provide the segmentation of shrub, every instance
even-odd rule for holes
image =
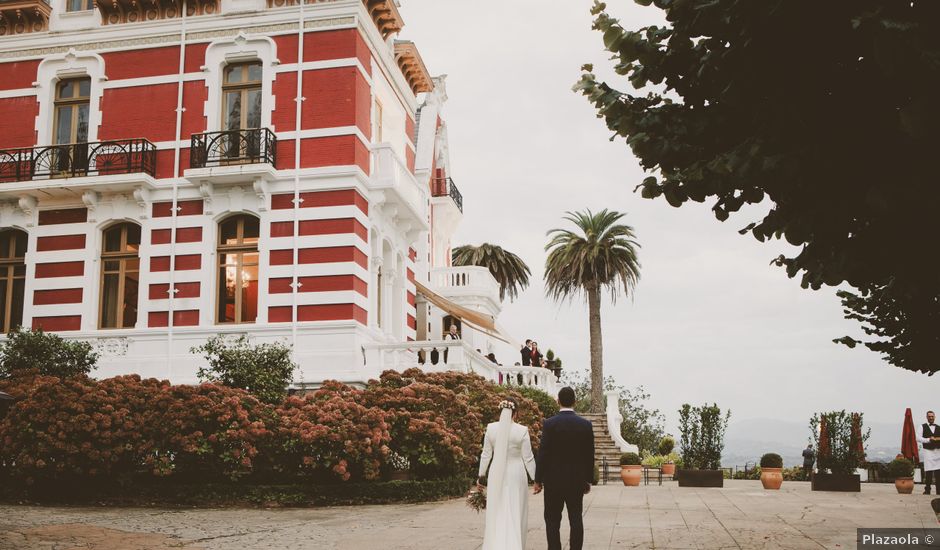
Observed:
[[[338,391],[355,393],[355,400],[366,407],[375,407],[385,412],[391,440],[388,446],[394,452],[407,458],[411,463],[413,473],[420,479],[444,478],[469,473],[472,462],[481,450],[483,427],[479,414],[471,408],[466,395],[459,395],[443,386],[404,379],[398,373],[386,372],[380,381],[372,381],[365,390],[354,390],[334,384],[327,384],[318,392],[319,396]]]
[[[906,458],[896,458],[888,464],[888,474],[890,477],[895,479],[900,478],[908,478],[913,476],[914,472],[914,465],[912,461]]]
[[[843,410],[814,414],[810,420],[810,428],[817,452],[817,465],[820,470],[826,470],[834,473],[851,474],[865,462],[865,443],[870,435],[870,430],[863,430],[863,419],[861,413],[847,413]],[[820,432],[824,432],[824,437],[820,437]]]
[[[228,387],[247,390],[263,402],[275,404],[281,401],[287,394],[287,389],[298,366],[291,360],[291,348],[281,343],[269,343],[251,346],[247,336],[242,336],[231,342],[221,335],[209,339],[205,344],[192,348],[191,353],[202,353],[209,363],[209,367],[200,367],[198,374],[201,381],[218,383]]]
[[[679,421],[681,436],[680,443],[682,459],[686,468],[695,469],[716,469],[720,468],[721,453],[724,446],[723,438],[730,415],[730,410],[723,417],[717,405],[705,405],[698,407],[692,407],[688,404],[684,404],[679,412]]]
[[[131,375],[96,381],[85,378],[58,379],[50,378],[38,380],[0,423],[0,465],[5,465],[13,475],[32,481],[44,481],[73,478],[124,478],[140,474],[163,476],[174,474],[207,480],[220,476],[237,478],[253,471],[255,458],[270,436],[271,409],[243,391],[208,384],[200,386],[171,386],[168,382]]]
[[[669,455],[674,449],[675,445],[675,441],[672,437],[667,435],[662,438],[659,443],[658,447],[658,451],[660,455]]]
[[[154,473],[210,479],[221,477],[237,479],[269,465],[262,453],[271,443],[278,420],[272,407],[243,390],[212,384],[203,384],[199,386],[169,386],[159,397],[160,401],[152,405],[160,412],[161,427],[154,438],[159,442],[162,464],[157,464]],[[159,471],[168,467],[171,471]]]
[[[514,390],[524,397],[530,400],[536,404],[541,414],[542,418],[548,418],[557,414],[560,409],[556,399],[540,389],[526,386],[513,388]]]
[[[530,427],[530,434],[533,445],[537,445],[541,431],[542,420],[539,405],[518,391],[519,387],[510,388],[492,383],[475,374],[451,372],[428,373],[415,368],[407,370],[400,374],[390,371],[382,374],[382,381],[387,384],[393,378],[397,378],[395,384],[401,384],[401,381],[428,383],[441,386],[452,391],[456,394],[466,396],[469,405],[481,418],[483,425],[498,421],[500,413],[499,402],[510,397],[517,402],[516,422]],[[479,442],[482,443],[482,431]]]
[[[783,461],[782,457],[778,454],[774,453],[766,453],[761,457],[760,462],[760,468],[783,468]]]
[[[366,389],[366,399],[371,399],[370,392],[383,395],[382,401],[372,403],[387,411],[398,410],[400,415],[407,415],[427,421],[429,415],[434,421],[423,428],[418,424],[415,428],[425,430],[425,440],[431,438],[430,444],[440,446],[442,433],[450,433],[457,438],[461,458],[449,462],[460,471],[451,469],[438,459],[421,461],[413,454],[403,453],[397,442],[403,440],[413,440],[416,434],[402,434],[400,426],[392,429],[392,450],[406,456],[411,460],[414,472],[423,477],[436,477],[462,474],[477,462],[481,450],[484,431],[487,424],[498,421],[500,411],[498,402],[512,397],[517,403],[515,422],[528,426],[533,447],[536,451],[541,433],[542,413],[537,403],[521,394],[517,389],[496,385],[475,374],[452,372],[428,373],[414,368],[403,372],[385,371],[377,381],[371,381]],[[434,398],[421,404],[413,399],[424,396]],[[447,429],[440,434],[432,433],[437,425]],[[410,446],[415,448],[415,441],[411,441]]]
[[[389,453],[388,445],[390,436],[385,414],[378,408],[367,408],[353,400],[326,391],[327,395],[289,398],[276,410],[280,422],[277,431],[280,458],[277,465],[281,469],[294,472],[310,472],[319,480],[374,480],[380,476],[381,467]]]
[[[45,504],[83,504],[125,506],[182,505],[203,507],[232,505],[291,506],[326,506],[425,502],[463,496],[470,484],[464,477],[441,480],[419,481],[361,482],[322,485],[295,483],[285,484],[267,484],[220,482],[175,483],[171,481],[139,482],[129,486],[98,482],[84,485],[71,485],[67,491],[60,485],[37,487],[16,483],[0,486],[0,501],[17,502],[27,499]]]
[[[622,454],[620,458],[620,466],[631,465],[640,465],[641,461],[639,455],[635,453],[631,452],[627,452]]]
[[[0,426],[3,444],[0,448],[0,461],[13,475],[31,481],[69,477],[112,477],[126,475],[142,469],[146,456],[152,452],[152,439],[147,432],[154,422],[145,411],[131,405],[137,401],[150,402],[160,389],[156,380],[141,385],[139,377],[124,377],[113,384],[137,385],[126,395],[115,395],[99,388],[95,381],[82,377],[60,379],[51,377],[37,380],[3,420]]]
[[[784,468],[782,471],[782,476],[784,481],[808,481],[809,478],[805,470],[801,467],[792,467],[790,468]]]
[[[734,472],[733,479],[754,480],[759,480],[761,475],[761,466],[756,466],[755,468],[747,470],[738,470]]]
[[[6,340],[0,343],[0,378],[9,377],[29,371],[44,376],[54,376],[65,378],[89,374],[96,364],[98,356],[89,342],[65,340],[56,334],[45,333],[40,329],[34,331],[29,329],[20,328],[8,334]]]
[[[645,466],[656,468],[661,468],[663,464],[675,464],[680,468],[682,461],[678,454],[674,452],[664,455],[655,455],[645,451],[642,456],[641,463]]]

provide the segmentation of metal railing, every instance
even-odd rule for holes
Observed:
[[[202,168],[227,165],[268,163],[272,166],[276,165],[276,135],[268,128],[254,128],[193,134],[191,138],[190,161],[190,168]]]
[[[0,182],[12,182],[39,179],[138,173],[145,173],[155,177],[156,155],[156,148],[154,144],[145,139],[131,139],[54,145],[29,148],[0,149]]]
[[[437,197],[450,196],[460,211],[463,212],[463,206],[462,195],[454,183],[452,178],[448,177],[444,178],[435,178],[432,183],[432,196]]]

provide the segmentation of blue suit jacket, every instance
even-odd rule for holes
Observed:
[[[586,483],[591,483],[593,479],[594,457],[594,440],[592,423],[571,411],[564,411],[544,421],[537,463],[535,481],[547,485],[565,487],[581,487]]]

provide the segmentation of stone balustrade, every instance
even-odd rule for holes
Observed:
[[[452,371],[477,374],[488,380],[501,385],[534,387],[554,395],[557,385],[557,379],[550,370],[536,367],[512,366],[501,366],[494,363],[459,339],[446,341],[417,341],[389,344],[373,344],[364,346],[363,351],[367,369],[376,377],[384,370],[403,371],[410,368],[419,368],[428,372],[443,372]]]

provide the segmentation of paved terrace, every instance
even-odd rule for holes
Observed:
[[[432,504],[349,507],[314,509],[223,509],[59,508],[0,506],[0,549],[85,549],[134,550],[176,548],[193,549],[359,549],[472,550],[480,547],[483,518],[465,507],[462,499]],[[856,527],[934,527],[938,525],[927,495],[897,495],[892,484],[864,484],[860,494],[810,492],[809,483],[787,482],[779,492],[763,491],[758,481],[727,481],[725,489],[679,489],[674,483],[628,488],[611,484],[597,487],[585,500],[586,549],[668,548],[685,549],[855,548]],[[541,496],[530,499],[529,537],[527,549],[544,549]]]

